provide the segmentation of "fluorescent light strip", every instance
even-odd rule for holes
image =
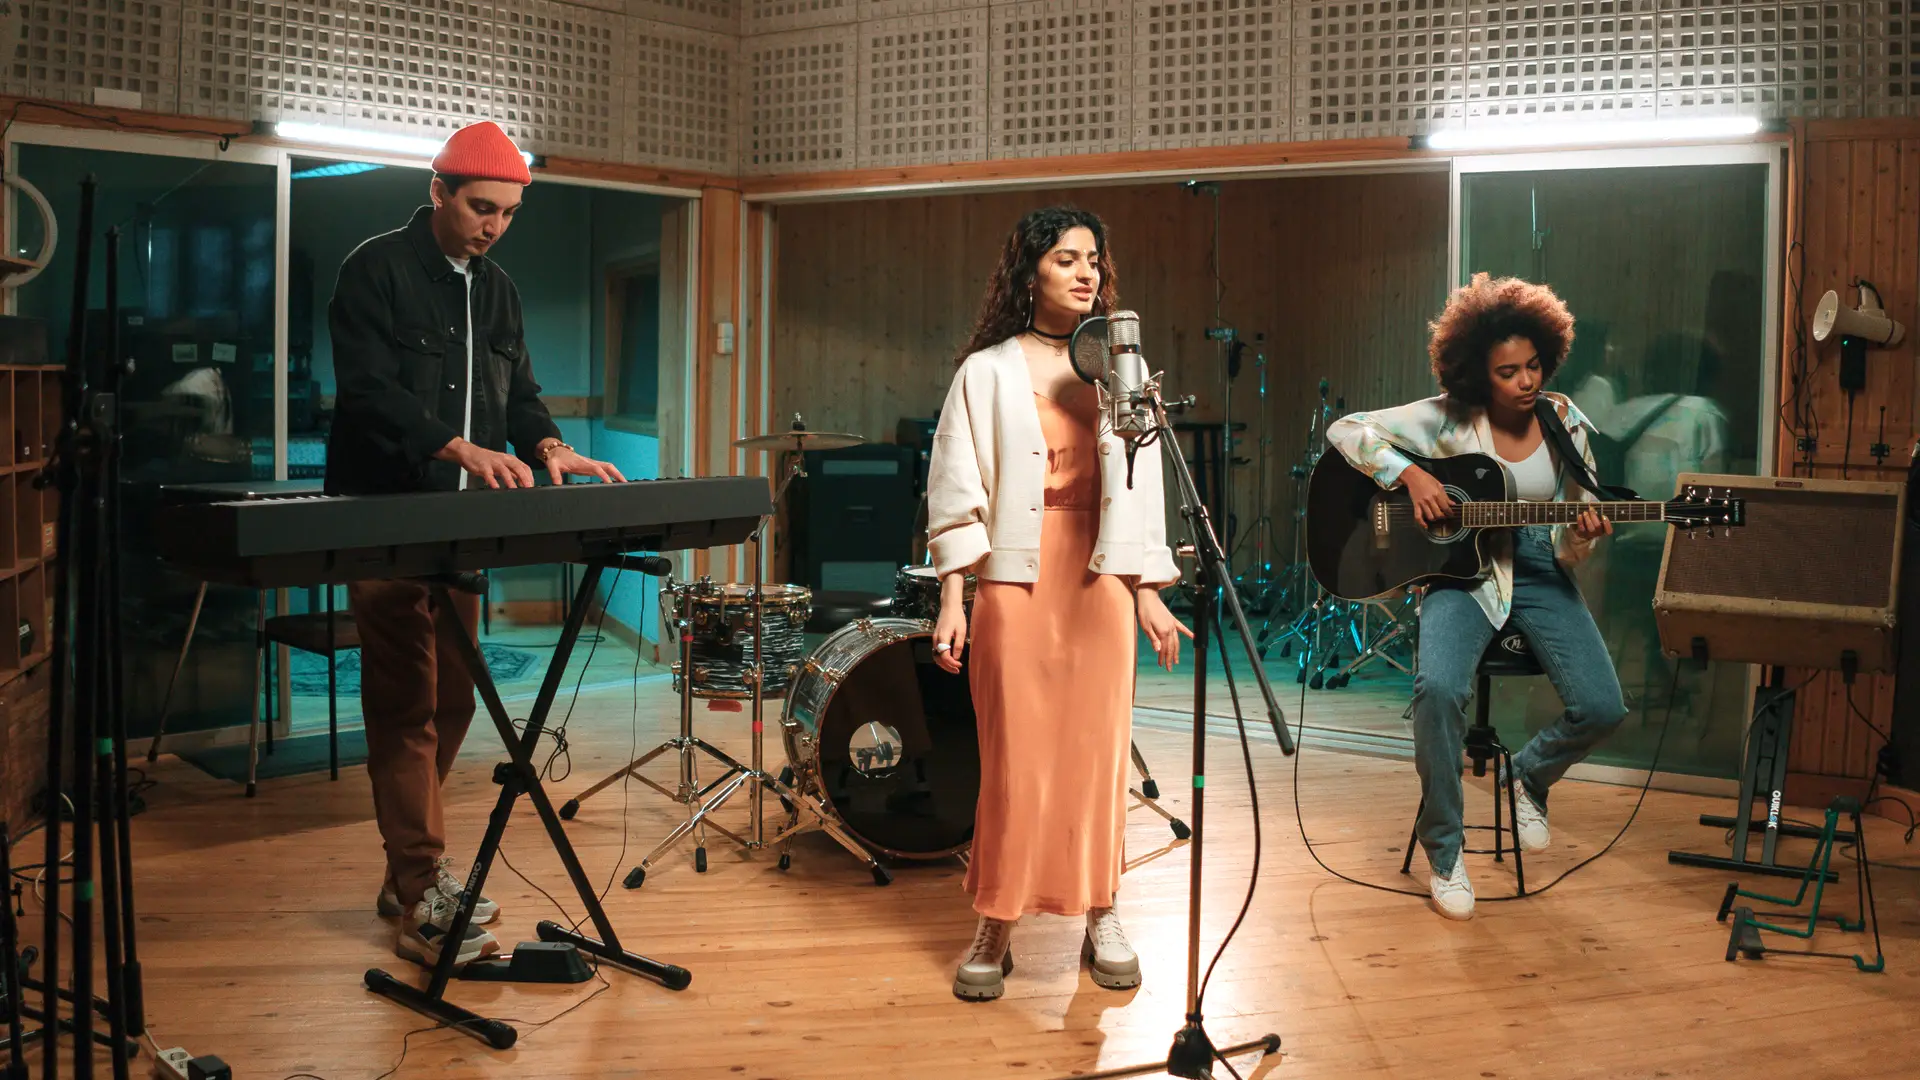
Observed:
[[[1427,148],[1435,150],[1487,150],[1686,141],[1751,136],[1761,131],[1762,121],[1754,117],[1705,117],[1669,120],[1502,124],[1470,128],[1452,128],[1433,131],[1425,138]]]
[[[324,126],[295,122],[276,122],[273,129],[276,137],[293,142],[430,159],[436,155],[443,145],[442,141],[412,136]],[[535,156],[522,150],[521,156],[531,167]]]

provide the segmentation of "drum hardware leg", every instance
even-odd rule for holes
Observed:
[[[840,823],[817,804],[811,796],[774,778],[769,777],[762,780],[793,807],[793,823],[774,840],[782,849],[783,870],[790,866],[788,855],[792,838],[802,833],[818,830],[824,832],[860,861],[865,863],[876,884],[882,886],[890,884],[892,879],[890,872],[867,850],[841,827]],[[802,807],[811,818],[812,822],[802,823],[798,820]]]
[[[673,748],[673,741],[669,740],[599,781],[576,797],[563,804],[559,812],[562,819],[571,820],[576,815],[580,804],[607,787],[627,777],[653,785],[665,794],[671,794],[641,774],[639,770],[658,756]]]
[[[1176,840],[1188,840],[1191,836],[1191,830],[1187,824],[1160,806],[1155,799],[1144,794],[1139,789],[1129,788],[1128,794],[1140,804],[1167,821]]]
[[[718,793],[712,800],[704,803],[691,802],[687,803],[689,812],[686,820],[680,823],[641,860],[637,867],[644,873],[663,855],[687,836],[702,828],[705,823],[705,818],[735,792],[745,781],[744,775],[739,773],[729,773]]]
[[[1144,798],[1151,799],[1159,799],[1159,792],[1156,783],[1142,753],[1139,749],[1136,742],[1130,742],[1130,755],[1134,766],[1141,776],[1142,780],[1141,789]]]
[[[1129,795],[1155,813],[1163,817],[1169,824],[1175,839],[1184,840],[1190,838],[1191,832],[1187,824],[1157,804],[1160,793],[1143,755],[1135,742],[1130,742],[1130,752],[1133,764],[1142,777],[1142,784],[1137,788],[1129,788]]]

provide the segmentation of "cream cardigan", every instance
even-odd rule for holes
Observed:
[[[1026,360],[1017,338],[969,355],[961,366],[946,399],[933,443],[928,484],[928,545],[938,575],[968,570],[989,581],[1032,583],[1038,579],[1041,520],[1043,515],[1047,448]],[[1168,585],[1181,577],[1166,541],[1161,449],[1157,444],[1136,453],[1131,489],[1128,485],[1124,442],[1102,426],[1098,439],[1102,496],[1097,543],[1087,569],[1097,573],[1137,577],[1147,585]]]

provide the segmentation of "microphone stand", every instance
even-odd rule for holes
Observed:
[[[1161,395],[1158,376],[1152,376],[1127,404],[1150,409],[1152,429],[1127,447],[1128,455],[1157,442],[1172,466],[1181,499],[1182,515],[1192,530],[1192,553],[1197,560],[1192,587],[1195,599],[1193,648],[1195,671],[1195,694],[1193,712],[1191,845],[1188,918],[1186,1024],[1175,1035],[1166,1060],[1079,1075],[1079,1080],[1098,1080],[1163,1072],[1190,1080],[1211,1080],[1213,1061],[1258,1048],[1265,1054],[1277,1053],[1282,1042],[1276,1033],[1222,1048],[1216,1048],[1205,1030],[1201,1006],[1200,939],[1206,745],[1205,693],[1210,630],[1217,625],[1215,603],[1222,594],[1268,711],[1269,719],[1283,752],[1291,756],[1296,749],[1266,675],[1231,577],[1226,555],[1168,419],[1168,406]]]

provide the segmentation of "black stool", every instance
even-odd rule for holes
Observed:
[[[881,618],[889,615],[891,608],[891,597],[861,592],[815,590],[811,596],[811,612],[804,632],[812,634],[830,634],[862,618]]]
[[[1474,722],[1465,735],[1464,746],[1476,778],[1486,775],[1488,761],[1498,759],[1502,772],[1510,781],[1505,790],[1506,807],[1503,821],[1501,790],[1496,782],[1493,825],[1463,825],[1466,830],[1492,830],[1496,839],[1495,849],[1462,849],[1461,854],[1493,854],[1496,862],[1504,862],[1505,846],[1510,836],[1516,871],[1517,896],[1527,895],[1517,819],[1517,799],[1510,752],[1500,741],[1489,719],[1491,683],[1493,677],[1528,677],[1546,674],[1522,633],[1511,629],[1500,631],[1483,654],[1476,671]],[[1424,809],[1424,797],[1416,813],[1416,827],[1410,835],[1401,873],[1409,875],[1413,854],[1418,844],[1417,818]]]

